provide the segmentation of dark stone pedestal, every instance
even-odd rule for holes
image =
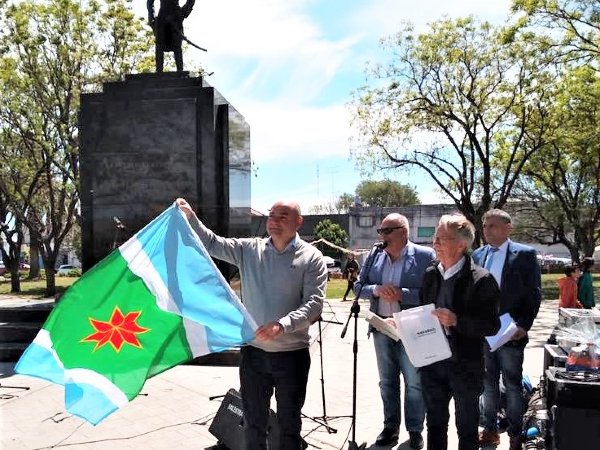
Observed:
[[[127,76],[124,82],[104,83],[102,93],[81,95],[80,127],[80,157],[82,216],[82,261],[84,270],[88,269],[149,222],[180,196],[187,199],[207,226],[219,234],[227,236],[247,236],[250,232],[250,147],[249,127],[242,116],[212,87],[200,78],[183,73],[143,74]]]

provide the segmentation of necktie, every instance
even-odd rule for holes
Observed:
[[[493,262],[495,253],[499,250],[497,247],[494,247],[490,246],[488,252],[486,261],[484,266],[486,270],[491,271],[491,269]]]

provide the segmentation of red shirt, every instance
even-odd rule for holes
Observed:
[[[559,292],[559,307],[570,308],[581,308],[581,304],[577,301],[577,283],[575,279],[570,277],[564,277],[559,279],[558,278]]]

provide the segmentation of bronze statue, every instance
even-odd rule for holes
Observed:
[[[196,0],[187,0],[183,7],[180,7],[178,0],[160,0],[160,7],[157,17],[154,16],[154,0],[147,0],[148,18],[149,24],[153,29],[155,37],[156,72],[163,73],[164,57],[164,52],[173,51],[176,65],[176,70],[179,72],[183,71],[182,45],[182,41],[187,40],[183,33],[183,22],[190,14]]]

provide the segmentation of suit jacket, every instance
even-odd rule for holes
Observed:
[[[403,293],[400,306],[402,310],[417,306],[419,305],[419,294],[422,284],[422,279],[426,269],[430,265],[434,258],[435,253],[432,248],[418,245],[408,241],[406,247],[406,251],[400,283],[398,287],[402,288]],[[383,284],[382,280],[384,263],[386,259],[385,251],[381,251],[374,255],[372,264],[367,260],[360,271],[359,277],[354,286],[354,293],[360,293],[360,298],[366,298],[370,300],[370,311],[377,313],[379,297],[374,296],[373,291],[375,286]]]
[[[505,261],[502,272],[500,287],[501,291],[500,314],[509,313],[518,326],[526,330],[530,329],[539,310],[541,299],[541,274],[535,251],[532,247],[517,243],[509,240]],[[476,264],[483,266],[487,256],[490,246],[486,245],[475,250],[472,257]]]
[[[453,354],[452,358],[460,362],[479,364],[483,367],[484,338],[497,333],[500,327],[498,308],[500,300],[500,291],[494,278],[489,272],[478,266],[467,256],[464,266],[456,276],[452,298],[452,311],[457,315],[457,324],[450,328],[449,343]],[[437,261],[427,269],[423,281],[423,286],[421,290],[420,303],[425,304],[433,303],[437,305],[438,295],[443,278],[437,267]]]

